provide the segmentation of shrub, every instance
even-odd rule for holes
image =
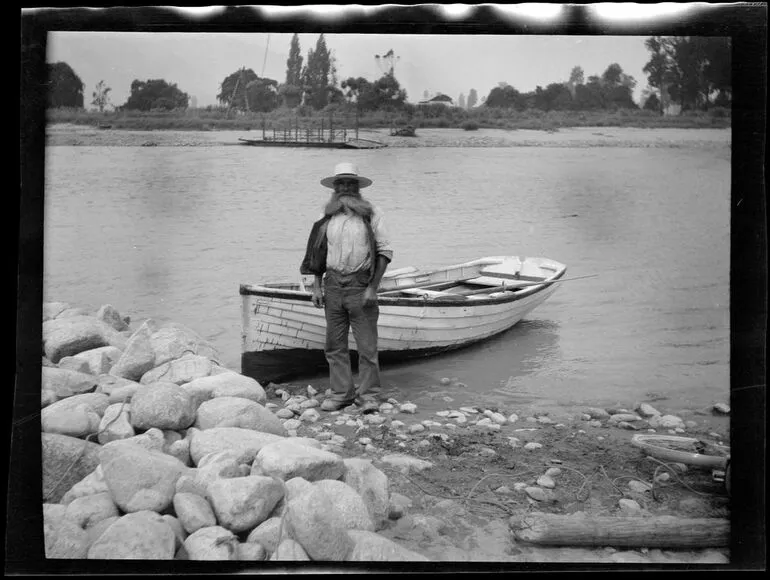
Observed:
[[[468,121],[463,122],[461,126],[465,131],[474,131],[479,129],[479,125],[476,121],[470,120],[466,120]]]

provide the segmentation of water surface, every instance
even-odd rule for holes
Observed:
[[[453,353],[383,369],[383,382],[403,399],[420,400],[439,391],[439,407],[475,402],[513,408],[519,405],[631,404],[638,400],[654,400],[663,410],[694,409],[729,399],[729,346],[730,166],[729,147],[555,147],[393,148],[350,152],[213,145],[204,147],[47,146],[44,236],[44,299],[96,308],[108,302],[137,322],[147,317],[184,323],[214,342],[227,366],[239,370],[241,329],[239,284],[297,279],[309,227],[330,193],[317,183],[341,160],[353,160],[375,184],[364,193],[384,211],[395,249],[392,267],[434,267],[498,254],[545,256],[568,264],[568,277],[597,274],[595,278],[563,283],[557,292],[513,329],[486,342]],[[325,376],[307,378],[307,382],[326,388]],[[437,386],[443,377],[457,379],[462,385]]]

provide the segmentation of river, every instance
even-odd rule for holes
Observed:
[[[47,145],[44,229],[44,300],[95,308],[107,302],[137,322],[147,318],[182,322],[213,342],[228,367],[239,370],[241,330],[239,284],[297,279],[307,234],[329,194],[318,182],[341,160],[352,160],[375,184],[363,192],[384,211],[394,250],[393,267],[433,267],[499,254],[549,257],[568,265],[567,277],[597,276],[563,283],[552,297],[511,330],[488,341],[450,354],[383,368],[383,384],[402,400],[436,400],[447,408],[473,402],[514,409],[518,406],[630,405],[636,401],[652,401],[665,410],[698,409],[729,400],[730,147],[724,136],[710,146],[627,146],[409,147],[348,151],[210,145],[206,147]],[[307,382],[326,389],[327,379],[309,376]],[[443,377],[457,379],[448,386],[439,384]]]

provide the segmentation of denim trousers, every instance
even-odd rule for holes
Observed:
[[[378,337],[377,324],[380,310],[376,302],[364,307],[363,300],[364,292],[368,284],[369,275],[368,271],[345,275],[329,269],[326,274],[324,281],[325,292],[324,297],[326,324],[325,356],[330,370],[330,386],[333,392],[331,399],[344,402],[353,401],[357,396],[377,394],[381,389],[378,354]],[[349,329],[352,329],[358,352],[358,370],[359,386],[357,391],[354,385],[348,343]]]

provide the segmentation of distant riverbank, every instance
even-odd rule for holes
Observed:
[[[686,129],[680,128],[660,128],[648,129],[628,127],[572,127],[549,131],[531,130],[481,129],[474,131],[452,128],[429,128],[417,129],[415,137],[391,137],[389,129],[368,129],[359,131],[359,137],[379,141],[390,147],[626,147],[685,147],[708,148],[729,146],[731,142],[731,128]],[[218,146],[239,144],[239,137],[261,139],[261,131],[231,130],[211,131],[157,130],[133,130],[101,129],[94,126],[58,123],[47,127],[47,144],[70,146]]]

